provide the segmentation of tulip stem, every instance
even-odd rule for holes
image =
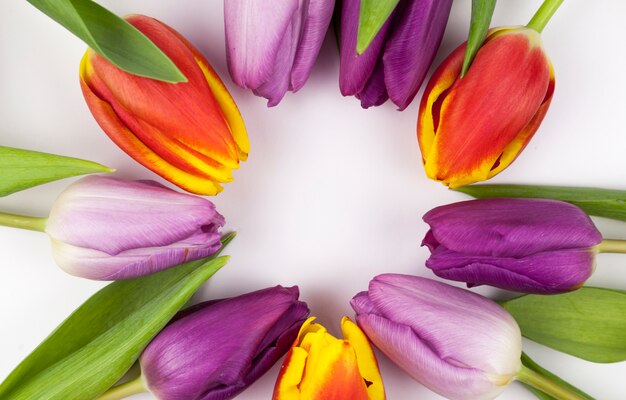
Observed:
[[[551,18],[564,0],[544,0],[543,3],[529,22],[527,27],[535,30],[540,33],[541,33]]]
[[[113,387],[111,388],[96,400],[115,400],[122,399],[129,396],[147,391],[142,380],[142,376],[141,375],[135,379]]]
[[[0,213],[0,225],[43,232],[44,231],[47,218],[33,217],[12,214],[6,213]]]
[[[599,254],[600,253],[626,253],[626,240],[605,239],[595,247]]]
[[[553,381],[547,377],[530,369],[523,365],[517,376],[518,380],[553,397],[558,400],[584,400],[586,399],[577,393]]]

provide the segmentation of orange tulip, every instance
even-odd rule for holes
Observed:
[[[91,49],[87,50],[80,64],[80,81],[83,94],[92,113],[106,134],[124,151],[141,164],[173,183],[184,189],[197,194],[214,195],[222,190],[220,183],[232,181],[232,170],[239,167],[239,162],[245,160],[249,151],[249,145],[243,121],[236,105],[220,79],[201,53],[176,31],[161,22],[147,16],[133,15],[125,19],[155,43],[177,66],[188,79],[186,83],[171,84],[130,74],[114,66]]]
[[[421,101],[418,122],[418,138],[426,173],[431,178],[451,187],[455,187],[489,179],[511,164],[528,143],[538,128],[549,107],[554,89],[554,75],[552,66],[542,46],[540,34],[535,30],[526,27],[494,28],[489,34],[465,77],[460,76],[466,44],[456,49],[440,66],[432,76]]]
[[[385,400],[384,388],[374,353],[367,338],[357,325],[345,316],[342,321],[343,340],[332,337],[322,325],[311,323],[315,318],[311,317],[302,326],[296,341],[284,360],[273,394],[273,400],[380,400]]]

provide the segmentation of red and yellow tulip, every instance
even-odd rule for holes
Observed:
[[[461,72],[465,50],[465,43],[456,49],[440,66],[431,78],[420,103],[418,123],[418,138],[426,173],[431,178],[451,187],[456,187],[491,178],[511,164],[529,142],[541,123],[549,107],[554,89],[554,75],[552,66],[542,46],[540,34],[535,30],[525,27],[495,28],[490,32],[467,74],[461,79]]]
[[[171,84],[130,74],[115,67],[92,49],[88,49],[80,64],[80,81],[83,94],[92,113],[106,134],[124,151],[141,164],[173,183],[184,189],[197,194],[214,195],[222,190],[221,183],[232,181],[232,170],[239,167],[239,162],[245,160],[249,151],[249,144],[243,120],[235,103],[219,77],[202,54],[177,32],[160,21],[141,15],[132,15],[126,20],[141,31],[159,47],[177,66],[187,78],[187,83]]]
[[[384,388],[374,353],[367,338],[357,325],[345,316],[342,320],[342,331],[344,339],[338,339],[329,334],[323,326],[311,322],[316,318],[311,317],[304,323],[294,344],[284,361],[274,391],[273,400],[380,400],[385,400]]]

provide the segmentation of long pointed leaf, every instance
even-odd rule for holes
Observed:
[[[133,364],[150,341],[185,304],[199,287],[227,262],[228,257],[212,257],[191,262],[151,275],[131,280],[114,282],[100,290],[75,311],[11,373],[0,386],[0,398],[7,400],[48,399],[90,399],[98,396],[114,384]],[[232,238],[231,234],[223,238],[224,247]]]
[[[168,82],[186,82],[186,78],[169,58],[141,32],[125,21],[103,7],[90,0],[26,0],[81,39],[90,47],[119,68],[133,74]]]
[[[0,197],[41,184],[68,177],[86,174],[104,172],[112,172],[113,170],[97,163],[85,160],[26,150],[0,146]]]
[[[466,74],[476,54],[480,48],[487,34],[496,3],[496,0],[472,0],[472,6],[470,27],[469,31],[466,51],[462,69],[462,77]]]
[[[532,370],[548,378],[552,381],[576,393],[586,400],[596,400],[586,393],[542,367],[529,357],[526,353],[522,352],[521,360],[523,365]],[[524,383],[522,383],[525,387],[537,397],[543,400],[560,400],[556,398],[538,390]]]
[[[545,186],[517,185],[472,185],[453,189],[477,198],[502,197],[541,198],[549,198],[569,202],[581,208],[588,214],[624,221],[626,221],[626,190],[615,190],[595,188],[573,187]]]
[[[603,363],[626,361],[626,292],[614,290],[588,287],[584,287],[572,292],[558,295],[525,295],[500,304],[515,318],[524,336],[532,340],[555,349],[589,361]]]
[[[399,2],[399,0],[361,0],[359,21],[357,37],[357,54],[362,54],[367,48],[380,30]]]

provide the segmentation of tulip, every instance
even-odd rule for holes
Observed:
[[[346,400],[372,400],[385,399],[384,388],[374,353],[365,334],[347,316],[342,319],[343,340],[332,337],[323,326],[311,322],[316,318],[312,317],[307,320],[302,327],[294,344],[284,361],[274,391],[273,400]]]
[[[358,324],[377,347],[412,377],[433,391],[449,399],[464,400],[493,399],[501,393],[521,369],[521,334],[518,326],[512,317],[501,307],[488,299],[465,290],[421,277],[393,274],[384,274],[376,277],[370,282],[368,291],[359,293],[352,299],[351,304],[357,315],[356,319]]]
[[[88,49],[80,64],[80,80],[82,91],[90,110],[105,133],[124,151],[138,162],[173,183],[186,190],[197,194],[214,195],[222,190],[220,183],[233,181],[232,170],[238,168],[240,160],[245,160],[249,151],[249,145],[243,121],[235,103],[218,76],[201,53],[176,31],[155,19],[135,14],[125,19],[150,39],[171,59],[187,78],[187,83],[171,84],[129,74],[114,66],[93,50]]]
[[[299,292],[297,287],[288,288],[276,286],[228,299],[205,302],[192,307],[180,313],[175,320],[157,335],[141,355],[140,362],[145,388],[161,400],[178,399],[226,400],[234,397],[245,389],[261,376],[281,357],[286,353],[309,312],[306,303],[298,301]]]
[[[499,28],[491,30],[478,52],[467,74],[460,78],[466,44],[461,45],[443,62],[432,76],[424,92],[419,110],[418,127],[418,138],[426,173],[429,178],[439,181],[450,187],[456,187],[491,178],[512,163],[529,142],[543,120],[552,99],[554,88],[554,75],[552,66],[542,46],[540,33],[525,27]]]
[[[216,252],[221,246],[219,229],[224,223],[224,218],[215,210],[215,206],[204,198],[176,192],[152,181],[127,181],[95,175],[82,178],[68,187],[55,202],[45,225],[45,231],[51,237],[53,255],[58,265],[68,273],[90,279],[105,280],[127,279],[150,274],[189,261],[206,257]]]
[[[452,0],[401,0],[392,14],[380,30],[363,54],[357,54],[356,48],[361,0],[344,0],[342,4],[340,42],[340,91],[345,96],[355,95],[360,101],[363,108],[381,105],[389,98],[401,110],[405,109],[412,101],[422,84],[441,42],[451,8]]]
[[[431,226],[423,241],[432,253],[426,264],[438,277],[465,282],[470,286],[485,284],[520,292],[544,294],[560,293],[577,289],[593,274],[597,247],[602,241],[602,237],[588,216],[579,207],[557,200],[497,198],[465,201],[435,208],[424,215],[424,221]]]
[[[278,104],[288,90],[295,92],[302,88],[308,78],[321,47],[332,16],[335,0],[311,0],[306,2],[295,0],[283,0],[275,2],[263,0],[224,0],[224,10],[227,58],[228,66],[232,78],[240,87],[252,89],[255,94],[266,98],[270,107]]]

